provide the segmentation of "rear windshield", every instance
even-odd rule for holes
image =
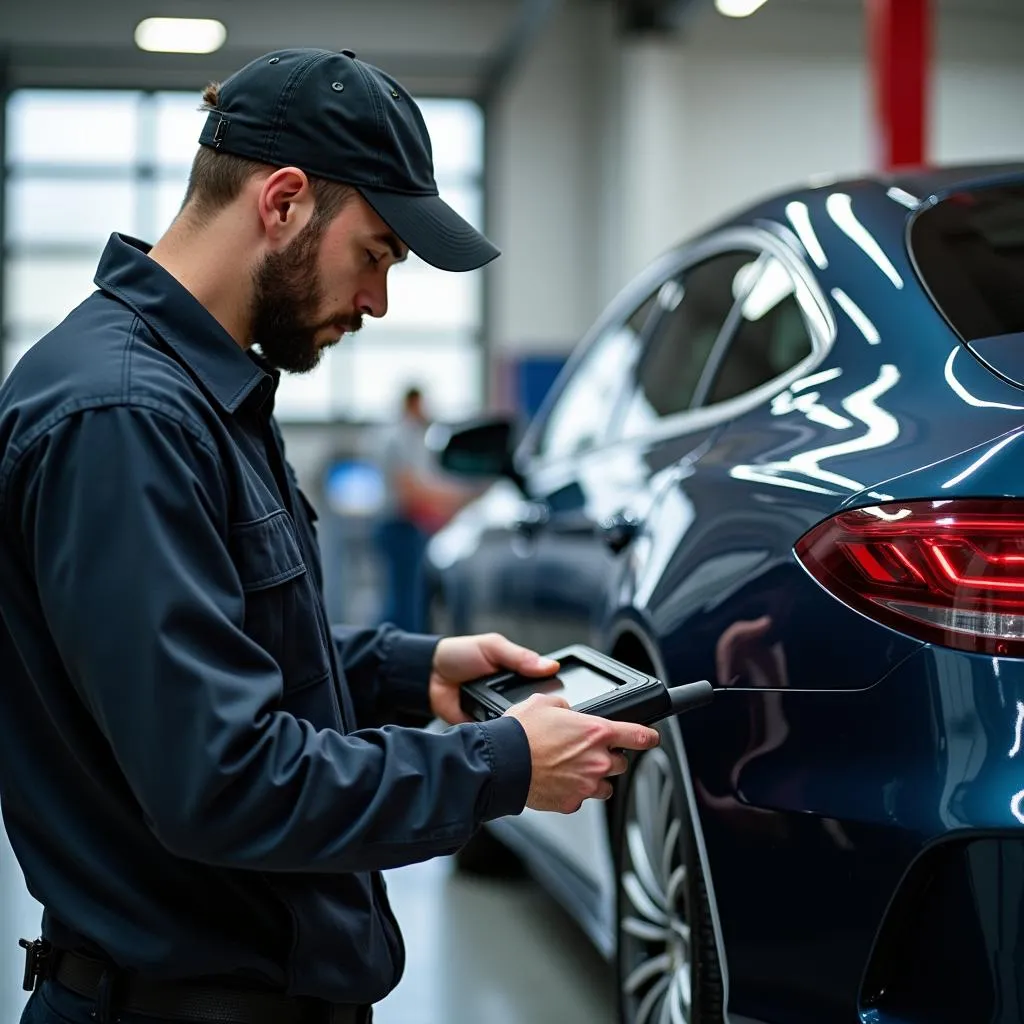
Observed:
[[[1007,185],[965,190],[954,193],[917,216],[910,231],[910,246],[920,274],[934,301],[956,330],[967,341],[1024,331],[1024,182]]]

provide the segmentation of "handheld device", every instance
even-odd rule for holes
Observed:
[[[710,682],[703,680],[669,688],[663,681],[634,669],[584,645],[572,645],[547,655],[560,663],[559,672],[547,677],[530,677],[508,672],[468,683],[461,688],[460,701],[463,711],[478,722],[499,717],[515,704],[536,693],[556,694],[563,697],[574,710],[618,721],[629,721],[647,725],[707,703],[714,693]]]

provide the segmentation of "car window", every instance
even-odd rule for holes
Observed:
[[[967,341],[1024,331],[1024,185],[1017,182],[998,187],[965,188],[924,209],[913,221],[909,241],[921,277],[936,303],[955,329]]]
[[[552,407],[539,437],[537,454],[546,458],[570,457],[598,444],[608,425],[619,396],[630,379],[641,349],[641,334],[655,304],[656,296],[652,294],[625,322],[615,324],[596,339],[587,350]]]
[[[663,418],[689,409],[707,359],[737,297],[743,290],[757,260],[757,254],[744,251],[723,253],[686,269],[682,274],[663,285],[658,296],[659,315],[651,331],[651,338],[638,371],[636,386],[625,412],[621,433],[627,437],[642,434]]]
[[[784,373],[812,353],[813,347],[810,334],[795,293],[795,283],[786,268],[775,257],[767,257],[741,306],[741,317],[725,351],[706,400],[707,404],[724,401],[752,390]]]

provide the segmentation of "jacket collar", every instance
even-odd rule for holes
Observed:
[[[274,396],[279,375],[254,355],[247,354],[197,299],[166,270],[148,256],[151,245],[116,232],[110,238],[101,257],[94,280],[97,287],[129,307],[169,346],[194,374],[209,394],[223,409],[232,414],[255,392],[260,405]]]

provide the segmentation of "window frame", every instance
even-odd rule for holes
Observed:
[[[749,293],[749,286],[739,297],[734,299],[711,346],[694,388],[689,408],[661,418],[649,429],[625,436],[623,432],[631,401],[640,386],[640,377],[650,354],[650,346],[660,326],[665,319],[674,315],[676,310],[660,309],[651,316],[646,326],[641,354],[637,361],[631,385],[619,398],[610,418],[608,433],[619,441],[625,442],[643,438],[653,433],[657,435],[661,424],[667,421],[673,421],[700,406],[707,387],[708,369],[714,362],[716,353],[720,351],[721,339],[728,330],[736,313]],[[750,254],[752,264],[758,265],[763,258],[763,251],[752,246],[727,246],[704,252],[697,258],[687,260],[662,282],[659,290],[673,280],[677,280],[695,267],[731,253],[746,252]],[[681,303],[685,301],[685,289]]]
[[[606,447],[621,444],[641,444],[714,426],[750,411],[780,392],[821,362],[832,348],[837,332],[835,316],[814,274],[785,236],[785,229],[780,226],[777,234],[767,227],[741,226],[724,229],[691,246],[676,252],[676,258],[660,279],[663,283],[701,262],[730,251],[747,249],[762,262],[769,256],[777,258],[794,280],[795,292],[812,344],[812,353],[783,373],[752,390],[724,401],[707,405],[705,400],[740,320],[743,303],[756,278],[753,274],[750,286],[736,299],[710,351],[689,408],[660,420],[648,430],[625,438],[620,432],[628,399],[633,393],[629,390],[620,397],[606,436]],[[645,344],[650,341],[652,326],[657,320],[653,319],[645,328]],[[636,366],[642,365],[643,355]]]

